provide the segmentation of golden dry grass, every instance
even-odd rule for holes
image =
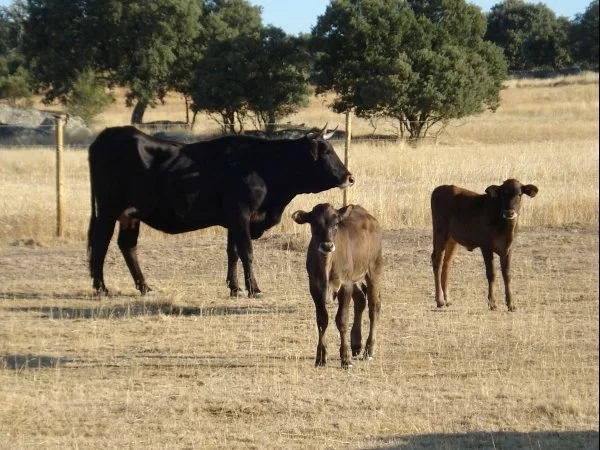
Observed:
[[[350,165],[358,180],[349,197],[372,211],[384,225],[386,268],[378,349],[374,362],[358,361],[350,372],[339,369],[337,330],[332,317],[329,331],[329,368],[318,370],[313,367],[316,338],[313,307],[307,288],[303,257],[310,233],[288,217],[296,208],[308,209],[321,200],[341,204],[340,191],[297,197],[287,209],[283,222],[255,243],[257,278],[268,296],[263,300],[229,300],[224,283],[226,261],[223,231],[213,229],[170,237],[144,228],[140,238],[140,260],[148,280],[159,292],[152,298],[139,298],[113,241],[106,263],[106,281],[116,296],[99,302],[93,299],[85,262],[85,234],[90,207],[86,151],[65,151],[67,223],[65,239],[55,239],[54,153],[46,149],[0,150],[0,448],[347,448],[452,449],[483,448],[526,449],[598,448],[598,82],[551,82],[511,85],[503,93],[503,106],[494,114],[488,113],[450,126],[437,142],[412,147],[399,144],[361,143],[352,147]],[[517,313],[486,311],[486,283],[480,254],[460,250],[456,256],[450,282],[455,302],[450,309],[436,310],[430,265],[429,194],[435,185],[452,182],[478,191],[513,176],[541,188],[538,197],[524,200],[521,231],[514,249],[513,284]],[[343,124],[343,118],[324,109],[319,98],[297,116],[297,122]],[[166,106],[150,111],[147,120],[182,120],[182,108],[174,96]],[[118,104],[102,118],[108,126],[127,122],[130,113]],[[355,120],[353,129],[368,132],[368,124]],[[504,291],[498,283],[499,305]]]

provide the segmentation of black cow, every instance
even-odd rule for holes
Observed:
[[[120,222],[118,244],[137,287],[143,295],[150,291],[139,266],[136,250],[140,221],[160,231],[175,234],[218,225],[228,229],[227,244],[228,265],[227,282],[232,297],[244,294],[237,280],[237,260],[242,259],[246,290],[253,298],[262,296],[253,272],[252,239],[257,239],[268,229],[280,222],[284,209],[297,194],[316,193],[336,187],[345,188],[355,183],[353,177],[340,161],[323,130],[298,139],[271,140],[245,136],[232,135],[186,145],[156,139],[130,126],[106,128],[89,147],[92,210],[88,235],[88,249],[91,275],[96,293],[106,295],[108,291],[104,283],[103,264],[116,221]]]

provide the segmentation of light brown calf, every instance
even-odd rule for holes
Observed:
[[[516,236],[522,193],[534,198],[539,189],[534,185],[522,185],[517,179],[508,179],[500,186],[492,185],[485,190],[486,194],[480,194],[452,185],[442,185],[434,189],[431,196],[431,202],[433,233],[433,252],[431,256],[435,283],[435,299],[438,307],[450,305],[448,293],[448,279],[449,265],[457,244],[464,246],[470,251],[480,247],[483,256],[489,286],[488,293],[488,304],[491,311],[496,309],[493,286],[495,277],[493,262],[493,252],[499,255],[505,290],[506,304],[510,312],[516,309],[512,299],[510,288],[510,268],[511,246]]]
[[[364,351],[364,359],[371,359],[374,353],[376,330],[380,308],[380,279],[383,267],[381,229],[376,219],[360,206],[350,205],[337,210],[330,203],[316,205],[311,212],[297,211],[291,216],[299,224],[310,223],[312,236],[308,249],[306,267],[308,272],[310,292],[315,303],[318,334],[318,341],[315,366],[325,366],[327,357],[325,334],[328,324],[328,316],[326,305],[328,298],[337,298],[339,303],[336,318],[336,324],[340,334],[340,355],[342,368],[348,368],[352,366],[348,340],[349,308],[351,297],[354,301],[354,320],[350,336],[352,356],[358,356],[362,349],[361,318],[368,299],[370,328]]]

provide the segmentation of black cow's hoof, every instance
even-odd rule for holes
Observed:
[[[262,292],[258,291],[256,292],[254,292],[249,295],[250,298],[259,299],[263,298],[264,296],[264,294]]]
[[[247,298],[247,294],[244,290],[237,288],[235,288],[230,290],[230,297],[233,298]]]
[[[149,287],[150,286],[144,284],[144,285],[139,286],[138,288],[142,296],[150,295],[150,296],[155,294],[155,291]]]
[[[101,299],[103,297],[110,297],[110,294],[107,288],[106,287],[102,287],[100,288],[96,288],[94,291],[93,296],[99,298],[97,299]]]

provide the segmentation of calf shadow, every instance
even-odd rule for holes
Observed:
[[[448,449],[465,450],[495,449],[499,450],[562,449],[569,449],[590,450],[599,448],[599,432],[594,430],[584,431],[554,431],[532,432],[479,432],[448,434],[433,434],[410,436],[402,436],[381,438],[381,445],[365,446],[369,449],[404,450]],[[390,445],[383,441],[394,442]]]

